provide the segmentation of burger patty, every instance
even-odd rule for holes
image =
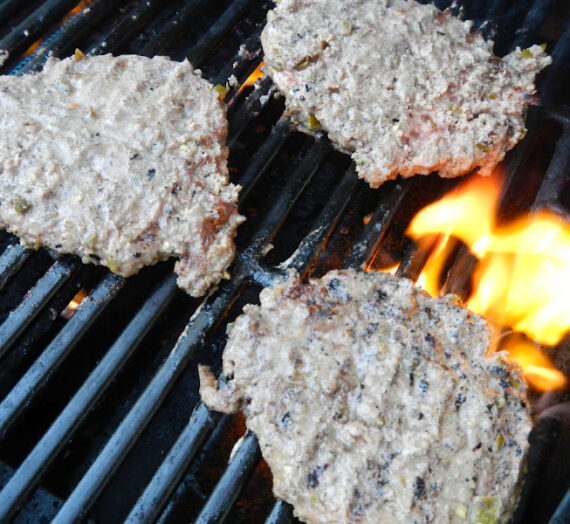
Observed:
[[[188,62],[174,62],[164,57],[106,56],[88,57],[77,51],[75,56],[61,61],[51,58],[40,73],[21,76],[0,76],[0,226],[18,235],[23,246],[45,246],[61,253],[78,254],[84,262],[98,263],[125,277],[136,273],[141,267],[174,256],[180,259],[176,266],[179,286],[197,297],[220,280],[234,256],[233,238],[243,218],[236,212],[239,187],[228,183],[225,110],[215,90]]]
[[[399,174],[405,177],[437,171],[441,177],[456,177],[478,168],[481,175],[488,175],[509,150],[525,135],[524,109],[533,99],[535,74],[552,61],[540,46],[515,51],[501,60],[493,55],[491,44],[473,29],[471,21],[463,21],[430,5],[422,5],[412,0],[281,0],[273,11],[269,11],[262,37],[266,70],[286,98],[286,103],[293,120],[301,130],[309,133],[324,130],[338,149],[352,155],[359,176],[375,187]]]
[[[262,453],[272,471],[274,494],[294,505],[296,516],[309,523],[421,523],[506,522],[514,511],[520,491],[531,424],[519,371],[497,353],[487,355],[491,332],[483,319],[456,304],[452,298],[432,299],[408,280],[377,272],[363,273],[348,270],[331,272],[305,284],[292,272],[288,280],[261,291],[261,306],[248,305],[229,329],[229,338],[223,356],[223,369],[228,381],[221,387],[205,366],[200,368],[202,400],[212,409],[229,413],[243,409],[248,427],[257,435]]]

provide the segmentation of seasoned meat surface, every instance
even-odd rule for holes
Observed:
[[[493,55],[492,45],[473,29],[471,21],[463,21],[430,5],[423,5],[411,0],[281,0],[275,9],[268,13],[268,21],[262,35],[266,71],[286,97],[286,103],[294,121],[301,130],[309,132],[324,130],[337,148],[352,155],[359,175],[374,188],[399,174],[405,177],[437,171],[444,177],[458,176],[478,168],[481,174],[488,175],[509,150],[525,135],[524,108],[533,100],[535,75],[551,61],[540,46],[515,51],[502,60]]]
[[[378,272],[362,273],[348,270],[330,272],[322,278],[302,283],[296,275],[261,292],[261,306],[248,305],[227,332],[230,336],[223,354],[223,371],[229,380],[221,387],[205,367],[200,367],[202,398],[210,408],[225,412],[244,411],[248,427],[257,435],[263,455],[272,470],[275,495],[293,504],[296,516],[309,523],[489,523],[509,521],[519,495],[531,424],[525,401],[525,389],[517,371],[497,353],[486,356],[491,334],[484,320],[456,304],[451,297],[436,300],[414,287],[411,281]]]
[[[77,254],[86,262],[98,263],[123,276],[132,275],[144,266],[174,256],[180,259],[176,266],[179,285],[193,296],[202,295],[211,284],[220,280],[234,256],[233,237],[242,219],[237,212],[238,187],[228,183],[225,110],[216,92],[187,62],[174,62],[164,57],[120,56],[86,57],[80,52],[65,60],[49,59],[41,73],[20,76],[0,76],[0,226],[18,235],[23,246],[46,246],[59,252]]]

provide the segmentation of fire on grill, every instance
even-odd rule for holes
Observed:
[[[22,248],[15,237],[3,232],[0,241],[0,520],[69,522],[80,519],[105,522],[292,522],[292,508],[271,496],[271,474],[261,458],[255,436],[245,430],[243,417],[209,412],[198,397],[197,362],[206,363],[219,375],[226,325],[291,267],[305,278],[340,268],[389,269],[421,283],[435,295],[454,292],[497,325],[498,344],[525,368],[535,420],[525,486],[514,521],[518,524],[546,522],[552,517],[568,518],[570,503],[563,497],[570,484],[570,428],[567,403],[568,343],[563,322],[558,335],[540,333],[522,316],[518,291],[486,284],[491,277],[502,282],[501,273],[520,274],[531,258],[533,265],[543,254],[537,250],[510,251],[512,234],[527,248],[526,233],[511,231],[515,223],[540,232],[532,248],[541,247],[545,238],[541,208],[553,209],[548,227],[556,226],[570,207],[570,186],[567,181],[570,144],[568,105],[569,9],[565,1],[500,0],[466,1],[452,7],[494,39],[498,56],[545,42],[553,61],[537,84],[542,106],[529,109],[528,134],[502,163],[504,185],[493,185],[497,206],[487,194],[470,221],[488,227],[476,234],[424,224],[422,232],[405,234],[415,215],[458,184],[432,176],[391,181],[374,191],[358,180],[347,156],[334,152],[325,137],[310,138],[291,131],[283,102],[268,77],[257,77],[262,57],[260,35],[270,3],[256,0],[151,0],[146,1],[8,0],[0,1],[0,51],[0,74],[16,74],[39,70],[51,52],[61,59],[79,48],[87,54],[167,55],[174,60],[189,59],[213,85],[225,86],[228,109],[231,182],[244,186],[239,196],[240,212],[249,219],[240,228],[231,279],[223,281],[202,303],[177,291],[171,263],[162,263],[126,280],[72,258]],[[561,272],[564,233],[544,277],[541,260],[529,317],[565,318],[539,308],[547,281],[554,280],[556,292],[546,306],[560,302],[565,282]],[[502,298],[514,301],[510,308],[498,304]],[[437,8],[449,7],[450,1],[437,0]],[[490,213],[484,221],[481,210],[484,203]]]
[[[495,215],[502,184],[501,176],[496,175],[489,179],[472,178],[456,191],[420,211],[411,222],[407,233],[418,242],[427,235],[440,235],[433,252],[419,277],[418,284],[434,296],[438,296],[442,274],[454,241],[461,240],[476,258],[474,262],[473,289],[466,302],[468,308],[490,320],[499,330],[504,327],[508,330],[503,338],[496,342],[497,350],[507,346],[511,357],[523,367],[527,379],[532,385],[544,390],[562,388],[566,383],[565,377],[553,367],[547,356],[529,342],[554,346],[560,342],[570,327],[566,297],[570,273],[570,223],[560,216],[546,210],[524,215],[505,224],[497,224]],[[522,336],[513,336],[517,331],[531,339],[525,343]]]

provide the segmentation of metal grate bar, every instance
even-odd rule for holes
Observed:
[[[66,443],[68,439],[132,354],[169,303],[177,290],[175,274],[170,274],[144,304],[92,373],[73,397],[62,412],[27,457],[0,493],[0,522],[8,519],[29,492],[37,483],[44,472]]]
[[[442,235],[429,235],[415,242],[408,239],[409,243],[396,272],[397,276],[404,277],[416,281],[420,275],[427,262],[434,251]],[[452,182],[448,180],[441,185],[436,200],[441,199],[450,189]]]
[[[192,48],[188,53],[187,57],[194,67],[198,67],[223,38],[239,21],[257,0],[235,0],[219,19],[211,26],[207,32]]]
[[[451,5],[452,1],[453,0],[434,0],[434,4],[438,9],[443,10],[447,8]]]
[[[287,267],[294,267],[303,275],[310,270],[310,265],[326,246],[326,241],[340,220],[360,183],[354,169],[354,165],[351,165],[345,172],[343,176],[327,203],[325,207],[321,212],[309,234],[303,240],[294,254],[287,263]]]
[[[260,56],[262,53],[260,39],[260,31],[258,31],[248,37],[242,45],[232,60],[223,67],[215,77],[212,84],[224,84],[231,75],[235,75],[238,79],[241,77],[245,80],[257,66],[260,60]]]
[[[210,524],[222,522],[233,504],[246,480],[253,471],[261,456],[256,437],[252,432],[248,431],[239,444],[228,464],[227,468],[224,472],[195,522],[195,524]]]
[[[12,276],[19,271],[19,270],[32,253],[33,251],[18,244],[13,245],[9,245],[4,251],[0,257],[0,291]]]
[[[525,140],[521,142],[512,150],[503,163],[507,178],[504,184],[499,200],[498,208],[499,213],[503,206],[507,203],[506,199],[516,181],[516,174],[525,167],[527,161],[532,151],[532,147],[535,143],[535,139],[541,120],[539,108],[532,106],[529,109],[526,125],[528,130]]]
[[[269,77],[264,77],[259,83],[257,88],[251,93],[243,104],[236,110],[231,106],[228,110],[228,117],[230,120],[229,133],[227,141],[227,145],[231,148],[234,144],[236,140],[254,116],[256,116],[266,103],[267,99],[265,99],[272,88],[273,84]]]
[[[470,9],[472,13],[476,13],[483,9],[484,4],[486,0],[465,0],[461,3],[467,8]]]
[[[104,17],[109,14],[113,7],[113,2],[110,0],[99,0],[73,17],[60,31],[36,52],[24,66],[18,69],[18,73],[27,73],[41,69],[41,68],[46,61],[50,53],[56,56],[62,56],[64,52],[72,48],[76,42],[95,26]]]
[[[570,58],[570,18],[566,23],[566,28],[564,32],[560,37],[551,53],[552,63],[545,71],[543,81],[541,85],[541,100],[544,105],[550,105],[554,103],[561,78],[568,73]]]
[[[411,242],[400,263],[396,274],[401,277],[408,278],[416,282],[421,272],[435,248],[439,239],[439,235],[435,235],[421,240],[417,243]]]
[[[517,37],[512,47],[513,49],[518,46],[521,48],[525,48],[533,43],[536,33],[544,21],[552,6],[555,4],[556,0],[535,0],[520,28],[516,31]]]
[[[570,513],[570,489],[569,489],[560,504],[556,510],[554,514],[548,522],[548,524],[568,524]]]
[[[317,139],[306,153],[300,164],[289,177],[285,186],[281,191],[279,196],[264,219],[258,231],[251,240],[249,246],[239,256],[240,261],[245,261],[246,267],[254,260],[258,260],[265,246],[274,236],[286,218],[296,201],[310,181],[324,159],[331,149],[330,144],[326,141]]]
[[[267,170],[271,162],[285,142],[289,135],[289,119],[281,119],[275,124],[268,137],[260,148],[256,152],[246,170],[239,180],[239,184],[243,187],[239,195],[239,203],[241,208],[250,195],[257,182]]]
[[[78,0],[48,0],[11,31],[10,33],[0,40],[0,49],[8,51],[12,56],[22,51],[34,41],[47,26],[57,21],[77,4]]]
[[[282,269],[276,269],[263,264],[261,261],[254,260],[250,262],[251,269],[250,271],[251,279],[254,283],[263,288],[271,286],[276,282],[276,278],[285,276],[286,271]]]
[[[292,507],[288,504],[281,500],[278,500],[275,504],[270,514],[266,520],[264,524],[290,524],[293,519],[293,512]]]
[[[80,305],[75,314],[5,398],[0,405],[0,435],[4,433],[17,416],[21,413],[25,406],[39,391],[51,375],[59,366],[66,356],[75,346],[80,338],[93,323],[102,311],[115,296],[124,284],[124,279],[113,274],[109,274],[99,285]]]
[[[534,522],[524,516],[532,512],[529,506],[530,499],[528,494],[535,489],[539,478],[537,475],[544,463],[548,462],[547,458],[561,431],[564,423],[558,416],[547,416],[547,409],[535,422],[534,427],[529,436],[530,445],[532,450],[527,459],[527,473],[525,481],[523,485],[519,503],[515,514],[511,521],[514,524],[518,524],[530,522]],[[564,497],[554,514],[548,522],[548,524],[568,524],[570,520],[566,497]],[[560,467],[566,467],[562,463]]]
[[[133,39],[135,35],[151,20],[155,14],[164,4],[164,0],[146,0],[137,3],[136,7],[129,11],[104,39],[87,50],[88,54],[97,55],[112,52],[120,48]]]
[[[550,118],[560,123],[564,127],[570,126],[570,108],[567,106],[559,106],[553,109],[541,107],[540,109],[543,114],[548,118]]]
[[[242,286],[240,278],[221,286],[220,291],[211,303],[205,303],[188,325],[162,366],[121,423],[69,497],[54,520],[54,524],[58,524],[74,522],[85,511],[89,508],[146,426],[186,366],[207,332],[217,323],[236,297]]]
[[[21,6],[22,0],[5,0],[0,6],[0,20],[5,21],[16,12]]]
[[[79,260],[70,257],[66,257],[55,262],[46,273],[26,295],[16,308],[12,311],[0,327],[0,357],[5,353],[14,341],[32,321],[37,314],[61,287],[64,283],[68,281],[72,274],[79,266]]]
[[[559,201],[561,192],[567,182],[570,175],[568,168],[570,160],[570,125],[567,125],[562,135],[558,141],[551,161],[545,175],[533,205],[534,209],[547,206],[551,203]]]
[[[404,180],[392,185],[388,188],[385,186],[379,197],[380,202],[369,222],[364,229],[363,234],[360,240],[356,242],[350,254],[345,263],[345,267],[350,268],[361,269],[364,264],[372,260],[377,251],[395,213],[410,187],[411,180]]]
[[[478,261],[477,257],[474,256],[466,245],[461,245],[449,270],[446,276],[444,284],[441,286],[440,295],[452,293],[460,297],[465,300],[469,291],[471,282],[471,277]]]
[[[164,460],[125,521],[125,523],[136,524],[153,522],[183,476],[186,469],[217,421],[221,418],[221,414],[209,411],[203,403],[199,403],[193,412],[188,423]]]
[[[172,44],[178,35],[191,20],[194,15],[196,15],[198,10],[208,3],[208,0],[196,0],[186,3],[184,6],[166,26],[143,48],[140,54],[150,57],[154,56],[163,52]]]
[[[490,8],[488,12],[488,18],[491,19],[496,17],[497,15],[506,10],[506,9],[509,5],[511,1],[512,0],[495,0]]]

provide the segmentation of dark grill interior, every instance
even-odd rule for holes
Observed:
[[[401,260],[399,274],[416,279],[433,246],[413,244],[403,233],[416,211],[462,181],[444,181],[434,176],[391,182],[374,191],[356,178],[348,157],[334,152],[325,137],[315,140],[289,130],[282,98],[269,96],[273,84],[265,77],[254,87],[232,88],[228,94],[232,180],[243,186],[239,203],[248,220],[239,230],[237,258],[231,270],[232,277],[201,305],[176,288],[171,262],[156,265],[127,280],[68,256],[53,258],[44,248],[36,252],[19,247],[17,237],[0,233],[0,521],[33,522],[82,520],[100,522],[292,522],[291,507],[272,498],[270,472],[261,459],[255,437],[248,432],[229,461],[231,447],[246,432],[242,417],[210,413],[199,401],[196,363],[209,363],[219,373],[226,325],[288,266],[308,275],[340,267],[383,268]],[[208,2],[204,0],[155,1],[0,0],[0,47],[11,54],[0,73],[19,74],[39,69],[50,52],[65,57],[77,47],[88,53],[166,54],[177,61],[187,57],[211,82],[224,84],[233,73],[241,86],[262,59],[259,37],[270,2],[255,0]],[[554,62],[539,79],[542,106],[530,109],[527,136],[505,159],[508,181],[502,200],[500,217],[509,218],[538,206],[549,206],[567,215],[570,208],[570,84],[570,5],[564,0],[467,0],[451,7],[463,17],[473,19],[487,36],[494,39],[500,56],[515,46],[546,42]],[[537,424],[533,434],[528,480],[515,521],[520,523],[555,522],[570,522],[570,500],[560,503],[570,484],[570,419],[566,394],[536,396]],[[450,263],[443,289],[467,296],[472,262],[466,249],[459,248]],[[567,341],[562,342],[553,357],[560,368],[568,372]],[[65,308],[80,289],[88,294],[73,315]],[[449,1],[435,1],[440,9],[449,6]]]

